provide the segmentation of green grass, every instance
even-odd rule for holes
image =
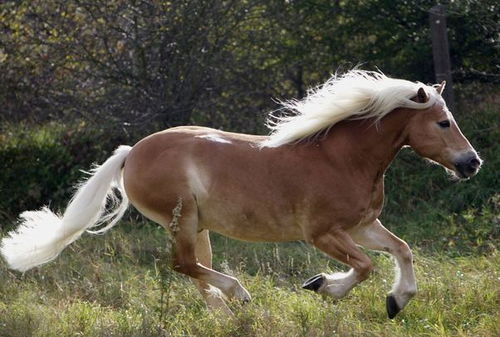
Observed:
[[[125,224],[102,236],[86,236],[67,248],[56,261],[23,274],[6,270],[5,264],[0,266],[0,336],[287,336],[500,336],[500,257],[495,249],[490,249],[486,255],[476,253],[463,256],[438,253],[416,248],[415,257],[419,293],[395,320],[387,320],[385,310],[385,295],[393,282],[392,260],[384,254],[369,253],[377,267],[371,278],[357,287],[344,299],[335,301],[301,289],[300,285],[306,278],[320,272],[344,268],[303,243],[269,244],[252,244],[237,242],[214,234],[214,261],[217,269],[237,276],[254,297],[249,304],[229,303],[236,316],[229,317],[206,310],[201,297],[187,278],[164,269],[165,249],[168,239],[163,230],[153,225]]]

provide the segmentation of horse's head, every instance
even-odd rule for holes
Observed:
[[[474,176],[478,171],[481,165],[481,160],[472,146],[462,133],[452,115],[441,96],[445,86],[445,82],[438,85],[434,85],[435,93],[427,93],[423,87],[419,89],[415,98],[418,103],[424,103],[431,99],[430,95],[434,95],[436,99],[435,103],[427,109],[417,111],[410,120],[407,126],[408,144],[420,155],[438,163],[450,170],[460,179],[465,179]]]

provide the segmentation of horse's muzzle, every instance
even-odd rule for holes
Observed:
[[[469,178],[475,175],[479,170],[481,166],[482,161],[475,152],[470,151],[459,157],[455,164],[456,171],[459,177],[463,179]]]

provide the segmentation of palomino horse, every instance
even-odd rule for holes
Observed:
[[[418,154],[442,165],[458,178],[465,179],[476,174],[481,164],[479,157],[459,128],[441,96],[445,84],[430,86],[387,77],[381,73],[353,70],[341,76],[335,76],[302,100],[284,103],[288,115],[270,118],[269,123],[273,133],[268,137],[224,132],[208,128],[187,126],[173,128],[148,136],[133,147],[121,146],[79,188],[62,216],[57,216],[48,209],[22,213],[20,227],[2,240],[1,253],[11,268],[24,271],[54,259],[64,248],[91,227],[109,222],[96,233],[106,231],[121,218],[130,203],[146,216],[171,231],[175,241],[173,269],[191,277],[210,307],[230,312],[221,295],[247,301],[251,296],[236,278],[213,270],[209,231],[248,241],[278,241],[305,240],[333,258],[351,267],[348,272],[316,275],[305,282],[302,287],[337,298],[345,296],[354,286],[368,277],[373,267],[369,258],[358,246],[386,252],[394,256],[396,263],[396,279],[386,301],[388,314],[391,319],[406,305],[417,289],[412,262],[412,254],[407,244],[386,229],[378,219],[383,206],[383,187],[385,171],[402,146],[411,146]],[[113,210],[106,211],[106,203],[115,188],[123,195]]]

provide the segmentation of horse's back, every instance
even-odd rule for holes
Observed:
[[[195,197],[197,203],[203,203],[215,181],[219,180],[227,167],[229,161],[232,168],[237,168],[238,164],[243,165],[252,152],[258,151],[257,144],[262,137],[242,134],[229,133],[203,127],[186,126],[173,128],[153,134],[139,141],[132,149],[124,165],[124,183],[127,195],[134,206],[154,220],[159,220],[157,214],[150,217],[150,213],[171,212],[179,198],[186,201]],[[163,218],[161,222],[167,221]]]

